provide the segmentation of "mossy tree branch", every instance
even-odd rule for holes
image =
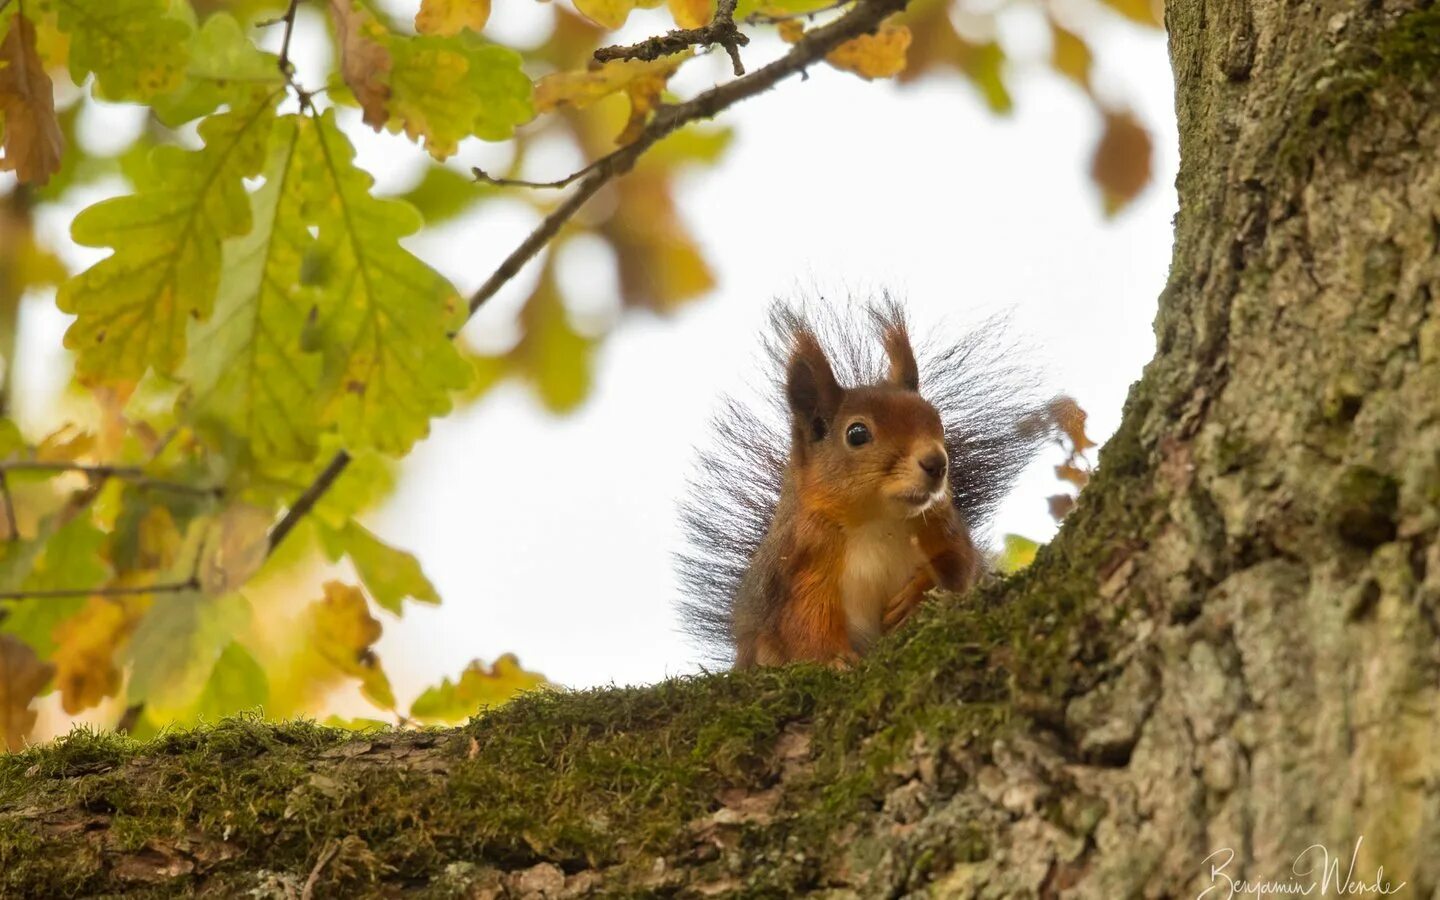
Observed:
[[[668,681],[652,687],[531,696],[457,730],[354,735],[304,724],[270,726],[247,718],[142,744],[81,732],[55,745],[0,759],[0,893],[25,897],[125,891],[289,897],[311,886],[316,896],[787,896],[810,892],[850,896],[1053,897],[1195,896],[1215,882],[1205,858],[1229,849],[1228,878],[1290,878],[1297,855],[1318,843],[1363,881],[1425,897],[1440,889],[1440,747],[1434,739],[1440,708],[1440,395],[1440,65],[1423,39],[1440,20],[1434,5],[1208,0],[1169,7],[1182,154],[1174,263],[1156,322],[1159,352],[1129,396],[1121,426],[1066,526],[1025,573],[964,598],[939,598],[851,673],[805,666]]]

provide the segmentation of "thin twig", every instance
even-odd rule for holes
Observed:
[[[18,522],[12,494],[4,471],[0,469],[0,496],[2,494],[8,529],[7,541],[12,542],[19,540]]]
[[[192,485],[149,476],[141,467],[61,462],[16,461],[0,463],[0,479],[5,473],[22,471],[45,472],[78,472],[97,479],[117,478],[134,483],[137,487],[202,496],[219,497],[223,492],[221,488]]]
[[[20,590],[0,592],[0,600],[56,599],[60,598],[94,596],[129,596],[160,593],[177,593],[199,589],[200,585],[198,578],[193,577],[182,582],[165,582],[147,585],[98,587],[90,588],[67,588],[48,590]]]
[[[855,0],[837,0],[837,1],[822,7],[801,12],[778,14],[773,15],[757,12],[752,13],[745,18],[745,24],[777,24],[781,22],[800,19],[808,19],[813,20],[816,16],[839,9],[851,3]]]
[[[269,536],[269,548],[266,555],[273,554],[290,532],[328,490],[348,466],[352,458],[346,451],[342,450],[335,454],[325,468],[287,511],[285,515],[274,527]]]
[[[472,172],[477,181],[501,187],[516,187],[534,189],[557,189],[565,187],[582,177],[593,169],[596,163],[592,163],[558,180],[547,182],[540,182],[491,176],[483,170],[477,167],[472,167]]]
[[[630,45],[604,47],[596,50],[592,57],[599,62],[618,60],[635,60],[652,61],[687,50],[691,46],[723,46],[731,59],[734,73],[737,77],[746,74],[738,48],[749,44],[749,37],[737,29],[734,16],[738,0],[719,0],[712,22],[699,28],[679,29]]]
[[[685,125],[712,118],[735,103],[764,92],[791,75],[799,74],[844,42],[875,30],[885,18],[904,9],[909,0],[857,0],[853,8],[837,19],[806,32],[784,56],[755,71],[704,92],[680,104],[662,106],[635,140],[594,162],[571,195],[547,215],[468,300],[466,321],[529,262],[580,208],[608,182],[631,169],[639,157],[654,144]],[[270,554],[274,551],[351,462],[351,456],[344,450],[337,453],[270,533]]]
[[[289,55],[300,0],[290,0],[286,10],[279,18],[259,22],[256,27],[267,27],[283,23],[284,29],[278,59],[278,68],[290,89],[294,92],[302,110],[311,109],[313,93],[303,88],[295,78],[295,67]]]

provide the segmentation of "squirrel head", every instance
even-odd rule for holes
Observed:
[[[823,348],[811,330],[796,330],[786,370],[785,394],[791,420],[791,461],[807,503],[821,504],[832,517],[849,522],[912,518],[949,501],[948,458],[941,418],[936,408],[920,396],[918,367],[903,321],[881,322],[881,336],[890,368],[881,382],[847,389],[840,385]]]

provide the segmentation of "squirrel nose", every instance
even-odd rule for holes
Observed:
[[[947,464],[946,456],[941,452],[935,449],[918,460],[919,467],[933,480],[937,480],[943,476],[946,470]]]

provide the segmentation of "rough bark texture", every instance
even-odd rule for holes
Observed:
[[[812,891],[842,896],[1080,897],[1195,896],[1216,881],[1205,858],[1229,848],[1226,877],[1307,884],[1291,867],[1307,846],[1324,844],[1356,882],[1388,881],[1403,897],[1440,895],[1440,445],[1440,8],[1416,1],[1184,0],[1168,9],[1181,135],[1180,212],[1173,269],[1157,322],[1158,348],[1076,513],[1024,576],[935,605],[851,674],[803,667],[525,700],[458,731],[353,737],[310,726],[237,721],[139,746],[92,734],[0,761],[0,890],[10,897],[134,890],[284,897],[403,893],[486,896],[785,894]]]

